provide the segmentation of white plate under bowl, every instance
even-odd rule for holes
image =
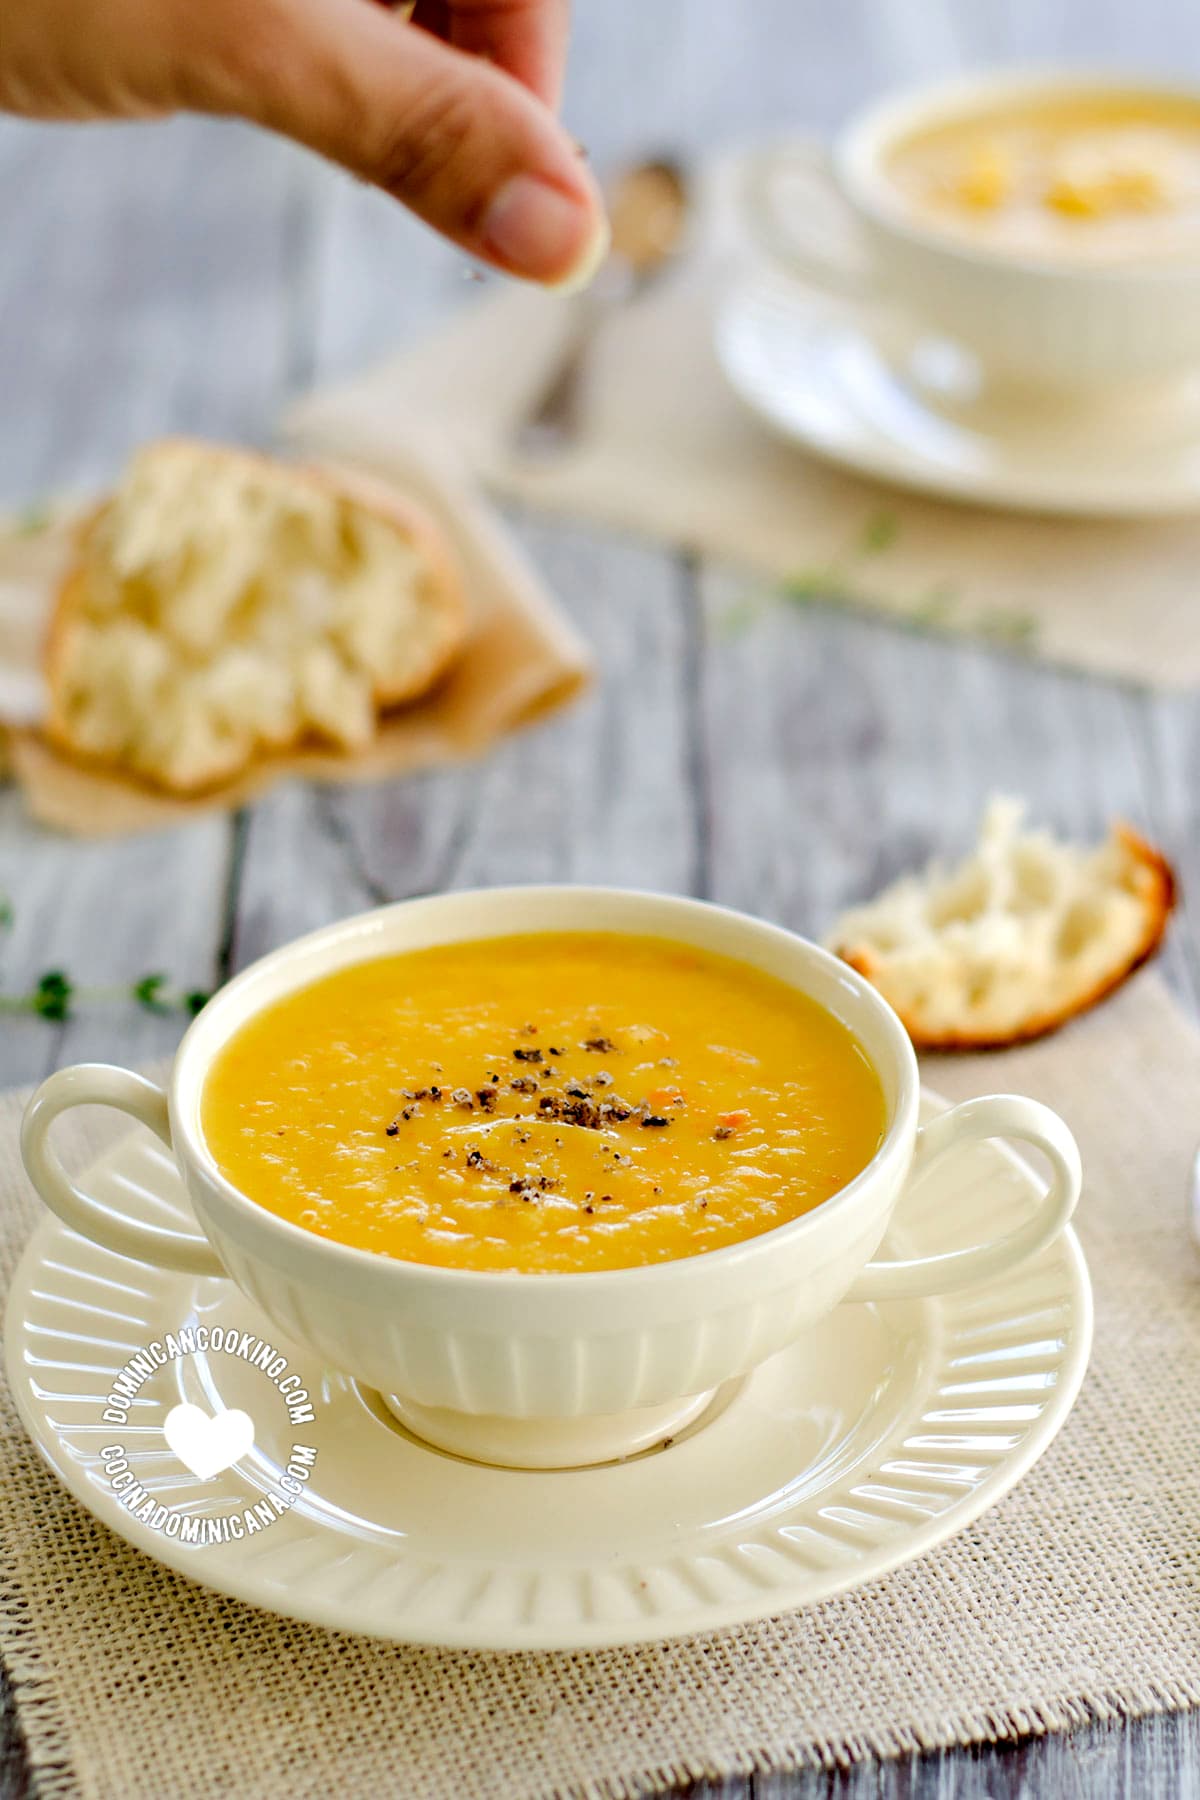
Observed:
[[[1061,395],[989,388],[971,359],[943,341],[915,337],[896,320],[811,297],[766,275],[745,279],[727,295],[717,314],[715,333],[716,358],[735,391],[773,430],[826,460],[897,486],[992,507],[1074,516],[1163,516],[1200,510],[1200,375],[1165,387],[1070,401]]]
[[[1078,1242],[1070,1231],[1019,1271],[961,1294],[932,1301],[843,1306],[794,1347],[720,1392],[705,1415],[674,1441],[621,1463],[570,1471],[532,1472],[483,1467],[432,1450],[404,1433],[374,1396],[285,1342],[228,1281],[166,1274],[100,1249],[48,1217],[38,1228],[15,1275],[6,1313],[7,1372],[24,1425],[59,1479],[90,1512],[141,1550],[202,1584],[284,1616],[399,1641],[505,1650],[597,1647],[679,1636],[806,1606],[927,1553],[990,1507],[1024,1475],[1063,1425],[1084,1375],[1091,1334],[1091,1288]],[[188,1546],[136,1520],[109,1488],[98,1450],[115,1439],[126,1444],[137,1480],[162,1504],[219,1515],[263,1499],[296,1436],[278,1405],[263,1407],[263,1374],[228,1355],[192,1356],[159,1370],[139,1393],[127,1429],[100,1421],[113,1376],[138,1349],[191,1321],[255,1331],[285,1354],[317,1400],[317,1422],[299,1433],[319,1454],[303,1500],[258,1537]],[[989,1235],[1033,1206],[1039,1179],[1005,1147],[979,1143],[913,1185],[901,1200],[887,1247],[908,1256]],[[139,1131],[101,1159],[87,1180],[92,1192],[162,1224],[188,1208],[170,1155]],[[160,1429],[168,1409],[185,1398],[213,1413],[222,1406],[250,1411],[258,1432],[252,1451],[225,1474],[201,1483],[172,1456]]]

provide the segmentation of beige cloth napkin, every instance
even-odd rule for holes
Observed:
[[[891,491],[826,466],[773,436],[729,390],[717,365],[711,342],[714,305],[747,256],[736,210],[737,166],[722,162],[703,185],[699,241],[677,274],[610,321],[597,340],[589,363],[583,439],[561,462],[540,469],[514,453],[511,429],[539,391],[575,316],[569,303],[537,291],[510,288],[458,313],[432,338],[344,385],[316,392],[293,409],[286,427],[303,446],[362,457],[385,473],[403,440],[399,422],[416,419],[441,433],[497,491],[545,509],[596,520],[721,557],[815,595],[873,607],[926,628],[962,630],[1020,651],[1108,675],[1175,689],[1200,683],[1200,601],[1196,597],[1200,518],[1152,522],[1071,521],[979,510]]]
[[[1000,1087],[1033,1093],[1060,1109],[1080,1138],[1087,1177],[1078,1221],[1096,1289],[1094,1362],[1071,1420],[1041,1462],[993,1512],[920,1561],[813,1610],[673,1644],[591,1654],[480,1654],[403,1648],[292,1624],[188,1584],[112,1537],[61,1490],[23,1435],[6,1392],[0,1395],[0,1645],[43,1800],[79,1796],[326,1800],[328,1794],[401,1794],[414,1800],[616,1800],[689,1777],[848,1763],[864,1757],[1060,1730],[1088,1721],[1200,1704],[1200,1266],[1184,1229],[1183,1180],[1200,1125],[1200,1038],[1152,975],[1143,975],[1100,1010],[1044,1043],[1002,1055],[935,1061],[926,1076],[953,1099]],[[18,1096],[0,1101],[0,1278],[5,1284],[38,1210],[17,1165]],[[77,1154],[89,1142],[73,1119],[59,1126]]]
[[[587,683],[591,666],[589,651],[491,509],[458,477],[444,451],[410,439],[392,456],[389,474],[443,523],[460,556],[475,621],[467,648],[448,676],[428,698],[387,716],[373,745],[353,758],[315,748],[263,760],[234,782],[198,799],[174,799],[129,780],[80,766],[53,750],[32,726],[44,708],[39,660],[52,592],[68,555],[74,512],[68,507],[0,529],[0,737],[7,735],[8,759],[35,819],[70,832],[94,837],[175,825],[203,811],[241,805],[289,775],[329,782],[372,780],[479,753],[496,739],[568,701]]]

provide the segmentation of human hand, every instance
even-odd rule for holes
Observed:
[[[579,285],[594,272],[608,241],[599,191],[577,148],[555,116],[567,39],[567,0],[419,0],[411,20],[365,0],[74,0],[4,0],[4,27],[0,42],[0,109],[42,119],[146,118],[186,110],[241,116],[295,139],[387,191],[463,249],[515,275],[550,284]]]

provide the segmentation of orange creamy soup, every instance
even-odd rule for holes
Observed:
[[[202,1130],[218,1166],[237,1187],[263,1207],[319,1235],[396,1258],[460,1269],[579,1272],[656,1263],[734,1244],[807,1212],[843,1188],[872,1159],[886,1126],[879,1078],[848,1031],[825,1010],[774,979],[739,963],[660,940],[623,935],[564,933],[509,937],[434,948],[353,965],[281,1000],[244,1024],[216,1058],[202,1093]]]
[[[1027,256],[1112,261],[1200,254],[1200,102],[1180,97],[1099,92],[1053,96],[981,110],[914,133],[898,145],[888,160],[888,173],[913,215],[997,249]]]

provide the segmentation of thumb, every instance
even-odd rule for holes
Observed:
[[[226,13],[235,39],[220,58],[220,92],[206,96],[210,110],[233,112],[294,138],[390,193],[461,248],[517,276],[552,285],[582,285],[594,272],[608,245],[600,191],[572,141],[550,111],[510,75],[361,0],[256,0],[251,8],[236,0]]]

